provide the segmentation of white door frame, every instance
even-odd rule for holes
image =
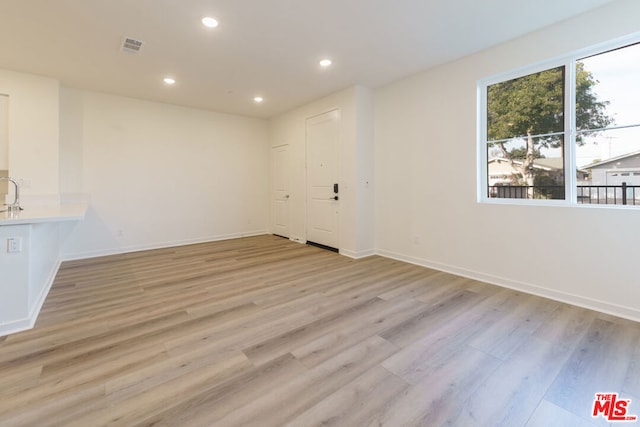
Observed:
[[[277,146],[271,147],[271,190],[270,194],[271,232],[284,237],[291,238],[291,176],[290,151],[291,147],[287,144],[283,144]],[[277,201],[285,205],[286,213],[286,232],[277,227]],[[285,164],[282,171],[276,171],[277,165],[275,159],[275,152],[285,150]],[[287,182],[284,189],[277,189],[276,174],[283,171],[286,175],[285,179]]]
[[[337,117],[337,133],[335,161],[336,173],[335,181],[340,185],[340,161],[341,139],[341,129],[340,125],[341,117],[341,112],[340,108],[334,107],[313,115],[309,116],[305,118],[305,241],[309,243],[309,200],[310,196],[309,191],[309,167],[308,130],[307,124],[309,120],[331,113],[335,113]],[[340,205],[338,205],[338,211],[336,221],[336,230],[335,228],[336,238],[335,249],[339,250],[340,244]],[[340,203],[339,200],[335,203]]]

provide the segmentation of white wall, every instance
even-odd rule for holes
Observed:
[[[63,250],[64,258],[75,258],[264,233],[268,227],[268,150],[266,121],[114,96],[63,88],[61,102],[61,180],[65,197],[77,198],[78,193],[89,195],[90,207],[85,220],[71,230]]]
[[[369,255],[374,252],[373,227],[373,109],[373,96],[371,90],[364,87],[357,86],[339,92],[313,102],[270,120],[269,138],[271,147],[288,144],[290,148],[291,212],[290,239],[306,243],[306,129],[305,124],[307,118],[336,109],[340,110],[339,165],[340,203],[339,223],[339,248],[341,253],[353,257],[359,257]]]
[[[59,103],[60,115],[60,135],[59,158],[60,193],[64,195],[64,201],[71,201],[82,200],[86,198],[83,194],[83,175],[84,171],[83,154],[83,126],[84,114],[83,109],[84,105],[83,100],[84,93],[79,90],[75,90],[62,87],[60,91]]]
[[[640,1],[622,0],[582,16],[447,65],[419,74],[377,90],[375,94],[376,224],[376,244],[381,254],[544,295],[640,320],[640,292],[637,269],[638,211],[633,209],[497,205],[477,204],[476,113],[476,86],[478,79],[549,58],[640,30]]]
[[[5,244],[8,238],[22,238],[22,252],[15,253],[0,252],[0,336],[32,327],[56,274],[61,260],[250,235],[267,232],[268,156],[267,124],[265,120],[252,119],[63,88],[54,80],[0,70],[0,93],[9,94],[9,167],[11,175],[22,181],[27,198],[22,200],[26,212],[36,204],[84,200],[91,202],[85,221],[0,226],[0,243]]]
[[[9,123],[8,125],[9,113],[9,99],[8,95],[2,94],[0,92],[0,170],[8,170],[8,131]]]
[[[359,86],[355,88],[356,94],[356,154],[355,164],[356,170],[356,212],[355,216],[356,238],[356,253],[360,256],[371,255],[375,253],[375,240],[374,181],[375,177],[374,164],[374,102],[373,93],[370,89]]]
[[[59,130],[58,100],[59,86],[58,80],[4,70],[0,70],[0,94],[9,95],[8,149],[9,153],[9,175],[23,183],[21,190],[22,204],[28,206],[33,203],[57,201],[59,190],[59,168],[58,164]]]
[[[8,125],[9,114],[8,110],[9,106],[9,96],[0,93],[0,177],[8,175]],[[8,192],[9,182],[5,180],[0,182],[0,207],[5,203],[6,196]]]

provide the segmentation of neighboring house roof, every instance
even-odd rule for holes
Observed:
[[[536,167],[547,170],[552,171],[560,171],[564,169],[564,160],[559,157],[555,158],[545,158],[535,159],[533,163],[534,167]]]
[[[541,158],[539,159],[535,159],[533,163],[533,168],[548,171],[562,171],[564,167],[564,163],[562,158]],[[504,162],[508,164],[509,160],[504,158],[493,158],[488,161],[488,163],[497,162]],[[513,163],[520,165],[523,163],[521,160],[514,160]]]
[[[626,159],[636,156],[640,155],[640,151],[634,151],[636,152],[629,153],[615,157],[609,159],[594,163],[582,166],[582,169],[590,169],[604,167],[609,167],[611,163],[614,163]]]

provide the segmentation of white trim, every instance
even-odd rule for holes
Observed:
[[[126,246],[95,251],[72,253],[63,253],[61,257],[62,261],[68,261],[85,259],[113,255],[159,249],[203,243],[227,240],[246,237],[249,237],[272,234],[267,230],[257,230],[253,231],[223,235],[208,236],[201,238],[178,240],[141,245]]]
[[[378,250],[376,254],[389,258],[421,266],[494,285],[557,301],[638,322],[640,322],[640,310],[625,306],[603,302],[595,299],[558,291],[540,286],[463,268],[420,258],[408,256],[393,252],[384,250]]]
[[[344,191],[344,185],[342,181],[341,156],[341,152],[344,145],[342,123],[342,108],[338,107],[332,107],[322,112],[305,117],[305,123],[304,127],[305,131],[304,154],[305,161],[304,184],[304,197],[305,205],[304,228],[304,240],[308,242],[309,221],[308,223],[309,205],[309,181],[308,164],[309,160],[308,121],[319,118],[330,113],[335,112],[337,117],[337,128],[338,134],[336,158],[335,158],[337,170],[337,182]],[[343,213],[342,203],[338,203],[338,213],[337,230],[335,230],[337,234],[337,249],[340,248],[342,239],[341,232],[341,228]],[[338,202],[343,201],[342,193],[338,192],[339,196]]]
[[[482,119],[486,117],[486,101],[487,85],[479,82],[477,86],[477,98],[476,121],[477,126],[476,139],[476,147],[478,163],[476,172],[477,174],[477,203],[484,203],[488,198],[488,162],[486,142],[487,138],[486,120]]]
[[[513,204],[523,206],[535,205],[585,207],[586,204],[577,203],[577,179],[574,172],[577,168],[575,153],[575,139],[578,133],[576,129],[575,106],[575,90],[576,62],[589,57],[640,43],[640,31],[628,35],[567,53],[550,59],[527,65],[478,80],[477,87],[477,160],[477,191],[478,203],[497,204]],[[565,199],[561,200],[513,199],[497,199],[488,197],[488,169],[487,144],[493,141],[488,141],[486,120],[487,116],[487,91],[489,86],[506,81],[549,70],[564,65],[565,75],[565,102],[564,133]],[[619,128],[638,127],[640,123],[621,126]],[[604,128],[609,131],[617,127]],[[581,130],[580,134],[590,132]]]
[[[565,113],[567,98],[573,93],[567,85],[567,80],[571,74],[572,63],[565,58],[561,57],[539,63],[522,67],[515,70],[480,80],[477,85],[480,97],[478,101],[478,120],[477,124],[479,138],[477,141],[478,149],[482,156],[478,158],[478,167],[479,175],[477,181],[483,186],[479,190],[478,203],[498,204],[562,206],[571,204],[571,200],[567,198],[566,186],[574,184],[575,180],[567,179],[566,169],[568,146],[572,140],[570,139],[571,119],[572,113],[564,115],[563,131],[550,133],[533,135],[533,138],[554,135],[565,135],[563,140],[565,157],[564,161],[565,193],[565,199],[527,199],[505,198],[492,198],[488,196],[488,144],[507,140],[501,140],[489,141],[487,131],[487,97],[488,87],[494,84],[531,75],[537,73],[563,67],[564,79]],[[513,138],[523,138],[521,135]]]
[[[517,135],[510,138],[496,140],[492,140],[486,141],[487,144],[491,144],[503,142],[509,142],[513,140],[524,139],[528,137],[528,135]],[[551,136],[558,136],[565,135],[566,132],[562,131],[553,132],[549,133],[530,135],[533,139],[537,138],[541,138]],[[565,98],[567,92],[565,90]],[[565,73],[565,79],[567,74]],[[567,83],[565,80],[565,84]]]
[[[376,250],[372,249],[363,251],[353,251],[344,249],[340,249],[339,252],[340,255],[343,255],[353,259],[360,259],[376,255]]]
[[[575,156],[576,152],[576,80],[577,74],[575,61],[571,61],[565,69],[565,114],[568,108],[569,114],[564,115],[565,136],[563,141],[564,147],[564,171],[565,201],[572,205],[577,205],[577,164]]]
[[[595,299],[558,291],[540,286],[438,262],[385,250],[370,249],[365,251],[356,251],[340,250],[340,254],[354,259],[358,259],[376,255],[476,280],[505,288],[511,289],[538,296],[635,321],[640,321],[640,310],[625,306],[603,302]],[[33,328],[42,307],[54,281],[61,264],[60,258],[55,264],[48,277],[47,282],[27,318],[0,325],[0,336],[12,334]],[[118,254],[185,245],[225,240],[269,234],[268,232],[257,232],[253,234],[243,234],[220,236],[214,238],[192,239],[155,245],[131,247],[125,249],[96,252],[92,256],[86,253],[76,258],[68,258],[64,260],[71,260]]]
[[[31,329],[34,327],[42,307],[55,280],[58,271],[61,265],[60,257],[53,266],[41,291],[32,307],[30,307],[30,311],[27,318],[17,320],[6,323],[0,325],[0,336],[3,336]]]
[[[491,76],[479,80],[478,84],[486,88],[491,85],[518,78],[560,67],[565,66],[568,61],[570,61],[570,56],[562,56],[536,63],[523,66]]]
[[[640,32],[635,32],[630,34],[593,45],[580,49],[574,51],[564,56],[569,56],[578,60],[603,53],[630,45],[640,43]]]
[[[44,286],[41,291],[32,308],[30,313],[29,318],[33,319],[32,327],[35,323],[43,305],[54,282],[57,274],[62,262],[59,256],[48,276]]]
[[[630,124],[615,126],[611,126],[602,128],[588,129],[577,131],[576,129],[576,134],[586,134],[590,133],[606,131],[613,130],[626,129],[640,127],[640,123],[635,123],[637,124]]]
[[[35,319],[29,317],[27,318],[13,321],[6,323],[0,325],[0,337],[24,331],[28,330],[33,328],[35,324]]]

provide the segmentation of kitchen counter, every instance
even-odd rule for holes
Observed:
[[[16,214],[0,211],[0,336],[32,328],[35,324],[39,312],[53,283],[61,262],[60,249],[66,234],[62,230],[72,226],[71,222],[84,220],[87,204],[63,204],[59,205],[29,206]]]
[[[59,205],[42,206],[32,207],[28,207],[16,214],[11,214],[8,212],[0,212],[0,226],[41,223],[50,222],[58,222],[78,220],[84,219],[87,208],[87,204],[63,204]]]

